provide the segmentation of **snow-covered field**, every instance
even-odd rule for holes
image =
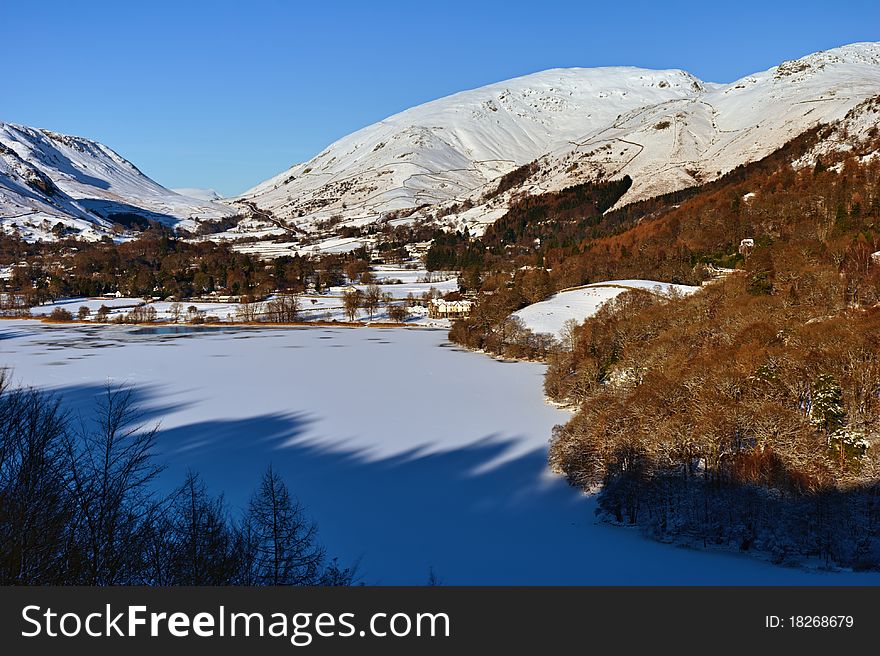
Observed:
[[[246,242],[239,244],[235,244],[233,248],[239,252],[252,254],[266,259],[270,259],[281,256],[289,256],[298,255],[302,256],[335,253],[347,253],[363,247],[368,243],[363,239],[331,237],[303,247],[298,241],[267,241]],[[217,239],[216,235],[212,239]]]
[[[107,324],[120,319],[137,307],[152,307],[156,313],[156,322],[175,323],[173,308],[174,303],[169,301],[154,301],[149,303],[139,298],[86,298],[81,297],[63,299],[30,308],[31,315],[35,317],[48,317],[57,307],[66,310],[76,318],[80,307],[85,306],[91,311],[84,321],[95,321],[98,309],[103,305],[108,307]],[[344,309],[342,294],[348,287],[335,287],[326,294],[304,294],[299,297],[301,305],[297,321],[348,322],[349,318]],[[202,317],[209,319],[211,323],[232,323],[241,322],[239,311],[242,307],[239,303],[192,301],[188,300],[180,303],[182,314],[176,322],[182,326],[188,322],[188,308],[195,307]],[[451,324],[448,319],[428,319],[426,307],[410,307],[406,324],[424,327],[449,328]],[[391,293],[395,302],[405,298],[411,291],[417,297],[431,288],[430,284],[417,285],[378,285],[384,293]],[[357,321],[381,323],[391,321],[385,305],[374,313],[372,320],[364,309],[358,310]],[[363,291],[366,285],[354,285]],[[265,308],[266,303],[260,303],[260,307]]]
[[[617,280],[593,284],[559,292],[552,297],[518,310],[514,315],[520,318],[529,329],[536,333],[547,333],[557,337],[567,321],[574,320],[580,323],[597,312],[602,305],[628,289],[644,289],[657,293],[668,294],[672,292],[683,294],[693,293],[700,288],[689,286],[643,280]]]
[[[160,422],[160,458],[169,465],[160,483],[167,488],[178,484],[188,467],[200,471],[214,492],[224,491],[232,507],[241,507],[268,462],[280,470],[317,520],[328,550],[348,561],[360,558],[367,584],[424,584],[431,567],[446,584],[879,584],[878,574],[820,573],[780,568],[744,556],[686,550],[645,540],[637,532],[593,523],[594,502],[547,472],[546,444],[553,425],[567,420],[569,414],[543,403],[542,364],[501,362],[450,346],[443,331],[395,329],[259,329],[93,326],[52,326],[33,321],[0,321],[0,361],[21,382],[61,392],[72,409],[87,409],[107,381],[132,385],[152,421]]]
[[[376,284],[383,294],[391,294],[394,299],[404,299],[410,294],[418,298],[427,292],[433,290],[442,294],[458,291],[457,276],[453,274],[439,277],[430,282],[426,282],[426,272],[422,270],[413,271],[386,269],[376,275]],[[330,295],[339,295],[347,288],[343,287],[334,287],[329,290]],[[362,291],[366,290],[368,285],[360,284],[355,284],[354,287]],[[390,283],[394,280],[399,280],[400,282]]]
[[[32,307],[30,311],[33,316],[48,316],[57,308],[62,308],[75,315],[80,307],[84,306],[88,308],[91,313],[97,312],[102,305],[111,310],[110,317],[123,313],[144,304],[144,299],[124,297],[117,298],[113,297],[76,297],[60,299],[56,301]]]
[[[394,302],[401,301],[411,295],[420,300],[425,293],[444,294],[458,290],[456,273],[430,274],[425,269],[406,269],[383,264],[373,271],[377,285],[383,295],[390,295]],[[141,298],[111,297],[87,297],[66,298],[32,307],[31,314],[38,317],[48,316],[57,308],[61,308],[76,316],[80,307],[85,306],[90,313],[86,320],[94,320],[98,309],[103,305],[109,309],[108,322],[126,314],[136,307],[148,305],[156,311],[156,320],[162,322],[175,322],[171,301],[147,301]],[[300,294],[300,319],[304,321],[348,321],[343,304],[343,294],[354,288],[364,292],[369,285],[359,284],[331,287],[323,294]],[[183,314],[180,320],[185,322],[187,309],[193,305],[202,314],[223,323],[239,321],[238,312],[240,304],[232,302],[208,302],[187,300],[180,303]],[[412,307],[407,324],[448,328],[451,324],[447,319],[435,320],[427,319],[427,309],[423,307]],[[384,306],[372,316],[372,321],[382,322],[390,320],[387,310]],[[367,312],[360,310],[357,320],[368,320]]]
[[[80,307],[84,306],[88,308],[91,314],[86,320],[94,320],[96,312],[102,305],[109,308],[108,321],[111,321],[128,313],[136,307],[145,306],[152,306],[156,311],[156,321],[174,321],[171,308],[174,303],[166,301],[147,302],[141,298],[126,298],[80,297],[78,298],[67,298],[33,307],[29,310],[33,316],[49,316],[57,307],[66,310],[76,317]],[[206,316],[216,317],[221,322],[235,321],[238,303],[196,302],[187,301],[180,303],[185,321],[187,307],[193,306]]]

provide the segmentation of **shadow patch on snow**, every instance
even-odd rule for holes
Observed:
[[[168,226],[173,226],[179,223],[180,219],[172,215],[152,211],[130,204],[103,199],[91,198],[83,198],[75,201],[92,213],[96,214],[107,220],[132,229],[147,229],[151,221],[161,223]]]
[[[0,331],[0,341],[19,338],[27,336],[32,334],[31,332],[27,331],[12,329],[4,329]]]
[[[130,389],[132,405],[137,411],[138,423],[151,428],[159,424],[162,417],[186,408],[191,404],[178,401],[174,402],[169,401],[169,396],[162,385],[133,385],[123,380],[110,380],[107,385],[91,385],[45,388],[46,393],[59,396],[63,410],[68,411],[76,425],[88,424],[94,421],[102,399],[106,398],[108,386],[112,389]]]
[[[160,431],[157,437],[161,458],[169,463],[161,481],[168,491],[178,485],[189,468],[200,472],[210,488],[223,493],[235,513],[244,508],[263,470],[271,463],[320,525],[320,534],[330,552],[350,561],[360,557],[368,584],[422,584],[433,565],[448,583],[566,583],[578,579],[552,555],[566,542],[564,549],[582,551],[588,559],[590,547],[559,535],[571,532],[572,503],[583,507],[583,519],[589,523],[593,507],[588,498],[573,494],[561,480],[545,478],[546,456],[541,448],[511,460],[503,457],[519,440],[491,435],[461,449],[427,453],[424,447],[380,458],[311,433],[320,424],[319,419],[304,412],[200,422]]]
[[[165,456],[174,459],[188,454],[201,460],[206,457],[220,456],[225,459],[231,453],[235,454],[235,463],[244,455],[256,449],[266,452],[285,441],[298,439],[315,420],[305,413],[281,413],[242,419],[209,421],[181,426],[161,431],[159,442],[160,449]]]

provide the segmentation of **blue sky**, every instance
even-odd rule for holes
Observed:
[[[229,196],[316,154],[333,140],[408,107],[461,90],[553,67],[619,65],[685,69],[707,81],[725,82],[811,52],[857,41],[880,40],[880,2],[741,1],[733,2],[557,2],[553,1],[331,2],[304,3],[279,0],[152,0],[72,2],[0,0],[3,23],[3,74],[0,86],[0,119],[90,137],[108,144],[165,186],[212,187]]]

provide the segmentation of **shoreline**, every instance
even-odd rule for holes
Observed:
[[[386,329],[411,329],[436,331],[443,330],[449,332],[447,327],[403,323],[383,322],[343,322],[322,320],[295,322],[231,322],[221,321],[209,323],[180,323],[161,321],[137,323],[122,322],[72,321],[55,321],[47,317],[43,318],[39,316],[0,316],[1,321],[28,321],[53,326],[68,326],[75,327],[88,326],[133,327],[147,328],[154,327],[205,328],[227,329],[234,328],[264,328],[268,329],[285,328],[331,327],[353,329],[363,328]]]

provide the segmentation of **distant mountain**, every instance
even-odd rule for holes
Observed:
[[[358,224],[422,208],[411,217],[426,216],[443,207],[448,224],[479,231],[504,213],[512,194],[546,192],[602,177],[632,176],[633,184],[618,205],[709,181],[745,162],[757,160],[813,126],[838,120],[863,100],[880,93],[880,43],[858,43],[814,54],[726,84],[708,84],[681,70],[658,71],[635,68],[558,69],[530,75],[449,96],[397,114],[339,140],[308,162],[301,163],[243,194],[241,198],[305,230],[333,216]],[[500,176],[535,160],[505,193],[496,193]]]
[[[197,198],[182,196],[156,183],[111,149],[91,140],[13,124],[0,123],[0,219],[5,230],[17,229],[26,239],[42,239],[66,232],[88,239],[95,239],[112,232],[115,224],[123,227],[142,224],[149,220],[189,229],[195,227],[199,220],[216,219],[234,215],[237,211],[227,206]]]
[[[447,227],[478,234],[506,213],[514,197],[555,191],[585,182],[629,176],[633,183],[614,207],[711,181],[742,164],[760,159],[818,124],[837,124],[866,100],[880,94],[880,43],[857,43],[806,56],[726,84],[705,83],[687,72],[626,67],[554,69],[455,94],[405,111],[342,138],[308,161],[296,165],[234,199],[222,200],[214,190],[163,188],[107,147],[89,140],[0,122],[0,220],[7,231],[14,227],[27,239],[51,238],[66,231],[91,240],[126,227],[141,228],[148,219],[192,230],[200,220],[215,220],[242,214],[248,218],[225,237],[294,238],[285,248],[291,252],[322,250],[322,241],[341,229],[385,220],[408,221],[434,218]],[[845,147],[853,132],[872,129],[872,115],[847,117],[851,130],[837,131],[816,149]]]
[[[199,200],[208,201],[215,201],[222,200],[223,196],[213,189],[189,188],[175,188],[171,190],[181,195]]]
[[[622,113],[677,100],[689,99],[706,91],[702,82],[680,70],[657,71],[624,67],[551,70],[463,92],[407,110],[339,140],[310,161],[295,166],[241,196],[285,219],[324,218],[339,213],[347,217],[370,216],[425,204],[433,205],[467,197],[470,193],[516,167],[552,151],[568,146],[576,139],[614,123]]]

